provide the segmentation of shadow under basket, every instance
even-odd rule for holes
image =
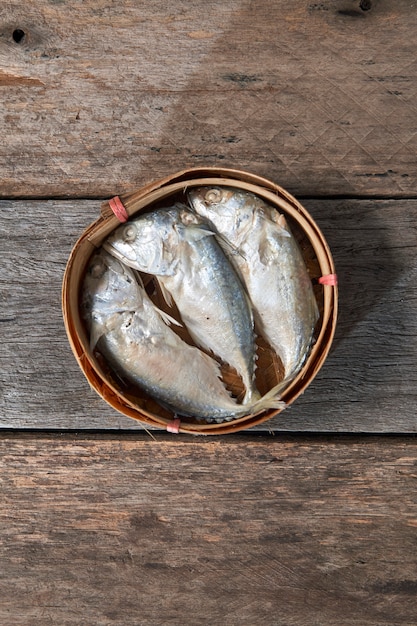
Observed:
[[[264,178],[239,170],[211,167],[185,170],[150,184],[132,193],[121,196],[117,200],[129,217],[183,200],[188,189],[195,187],[208,186],[221,186],[232,187],[254,193],[285,216],[300,246],[313,286],[320,314],[315,330],[313,344],[301,370],[280,395],[287,407],[306,389],[322,366],[332,343],[337,319],[337,283],[332,256],[322,233],[309,214],[298,201],[282,188]],[[88,334],[80,316],[80,294],[87,266],[91,256],[101,245],[104,240],[120,223],[114,212],[114,200],[103,204],[100,218],[88,227],[76,243],[70,255],[64,275],[62,295],[63,317],[70,344],[78,363],[93,389],[116,410],[147,425],[169,431],[207,435],[234,433],[254,426],[270,419],[282,411],[275,409],[266,410],[222,423],[208,423],[185,417],[179,418],[161,406],[143,391],[126,387],[114,376],[104,360],[90,350]],[[282,368],[278,358],[269,346],[259,338],[257,345],[256,383],[261,393],[265,393],[282,379]],[[224,380],[233,391],[233,373],[224,371]]]

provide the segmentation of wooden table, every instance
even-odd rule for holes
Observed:
[[[329,0],[322,2],[217,0],[137,3],[108,0],[5,0],[0,9],[0,226],[1,248],[0,281],[0,482],[0,623],[6,626],[160,625],[164,624],[413,626],[417,619],[416,393],[417,175],[417,12],[413,2]],[[89,388],[70,351],[62,321],[60,291],[66,260],[81,231],[98,216],[101,201],[187,167],[205,165],[235,167],[265,176],[287,189],[303,203],[323,230],[334,255],[340,283],[340,316],[332,351],[317,378],[292,407],[261,427],[233,436],[198,438],[143,431],[140,424],[116,413]]]

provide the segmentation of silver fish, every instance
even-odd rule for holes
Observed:
[[[204,187],[191,190],[188,195],[190,205],[196,213],[208,219],[220,235],[229,242],[228,256],[234,264],[246,287],[254,308],[255,319],[261,332],[282,360],[285,370],[285,381],[292,379],[301,368],[312,342],[314,327],[319,315],[317,305],[312,286],[300,249],[283,215],[254,194],[236,189],[224,187]]]
[[[161,313],[148,296],[145,290],[137,281],[133,271],[102,250],[94,254],[88,266],[82,289],[81,312],[91,337],[91,349],[97,349],[120,378],[140,386],[156,400],[177,414],[195,417],[210,422],[228,421],[256,410],[283,406],[269,397],[249,405],[240,405],[231,397],[221,381],[219,365],[209,356],[180,339],[166,323]]]
[[[104,248],[124,263],[135,269],[155,275],[168,302],[173,299],[179,310],[183,321],[196,345],[216,355],[235,369],[241,377],[246,390],[243,404],[260,397],[254,385],[255,357],[255,342],[252,311],[244,288],[217,242],[213,232],[202,219],[181,204],[170,208],[157,210],[140,216],[115,230],[104,243]]]

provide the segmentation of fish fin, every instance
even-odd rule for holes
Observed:
[[[289,381],[285,379],[276,385],[259,399],[255,400],[251,405],[251,411],[254,411],[258,412],[263,410],[272,409],[277,409],[284,410],[287,406],[285,402],[281,400],[278,394],[285,388]]]
[[[209,363],[211,367],[215,369],[218,378],[223,382],[221,367],[217,360],[208,354],[204,352],[200,351],[200,353],[205,360]],[[229,391],[229,395],[231,395]]]
[[[174,208],[181,209],[179,216],[179,222],[175,226],[176,230],[181,230],[185,240],[189,242],[198,241],[208,236],[214,236],[215,232],[210,228],[209,224],[205,223],[200,216],[193,212],[185,205],[181,203],[177,203]]]
[[[235,246],[223,235],[217,232],[215,234],[217,242],[221,248],[228,258],[233,257],[239,256],[246,260],[246,256],[239,248]]]
[[[154,305],[155,310],[159,313],[163,320],[168,326],[173,325],[175,325],[179,327],[180,327],[184,326],[174,318],[167,313],[161,309]]]
[[[198,225],[191,225],[186,227],[185,232],[185,240],[190,242],[199,241],[204,238],[210,236],[215,236],[215,232],[214,232],[206,226],[200,224]]]
[[[278,262],[281,254],[281,247],[283,244],[283,239],[287,238],[292,236],[290,232],[285,228],[271,221],[266,221],[265,224],[264,233],[259,248],[259,257],[262,264],[267,266],[272,264]]]
[[[263,265],[268,266],[279,260],[279,252],[276,245],[274,239],[267,237],[261,241],[259,248],[259,257],[260,261]]]
[[[144,282],[139,270],[135,269],[136,268],[131,268],[134,275],[139,286],[144,290],[145,290],[145,287]]]
[[[168,306],[172,307],[173,305],[173,299],[171,294],[166,288],[162,282],[157,276],[156,279],[159,286],[163,297]]]

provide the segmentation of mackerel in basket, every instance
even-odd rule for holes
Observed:
[[[302,254],[284,216],[254,194],[231,188],[204,187],[190,190],[188,196],[193,209],[212,223],[219,234],[231,244],[226,250],[228,257],[237,270],[246,287],[255,312],[258,330],[276,351],[284,366],[284,377],[283,386],[295,376],[301,368],[312,342],[314,328],[319,316],[317,303]]]
[[[122,414],[140,421],[150,426],[176,432],[199,434],[221,434],[234,433],[260,424],[278,415],[282,409],[267,409],[223,423],[202,423],[186,417],[177,420],[175,414],[162,408],[145,393],[134,396],[109,375],[108,369],[90,349],[88,334],[80,315],[80,294],[84,277],[90,258],[121,221],[151,210],[163,203],[168,206],[178,201],[183,202],[191,189],[201,187],[228,187],[253,193],[284,214],[299,244],[313,282],[320,315],[314,334],[314,340],[309,353],[299,372],[283,391],[281,397],[287,406],[293,403],[307,388],[323,365],[332,344],[337,320],[337,281],[332,256],[323,234],[311,216],[299,202],[280,186],[264,178],[244,171],[215,167],[204,167],[181,171],[149,184],[132,193],[123,195],[103,204],[101,216],[84,231],[72,250],[64,275],[62,295],[63,317],[69,341],[74,354],[89,383],[105,401]],[[261,393],[265,393],[284,379],[280,363],[276,362],[268,346],[257,340],[257,354],[256,383]],[[274,428],[285,426],[285,413],[283,422],[274,421]],[[114,212],[115,205],[122,210]]]
[[[212,353],[231,366],[241,377],[246,391],[241,404],[249,403],[260,398],[254,386],[255,350],[252,309],[242,284],[218,243],[213,231],[203,219],[194,214],[183,205],[177,205],[170,208],[156,210],[136,218],[119,228],[102,244],[105,249],[128,266],[156,277],[169,306],[175,301],[182,320],[196,345]]]
[[[166,317],[153,303],[131,269],[101,249],[93,255],[88,267],[82,290],[81,312],[90,334],[90,347],[93,351],[97,349],[120,379],[122,386],[125,380],[137,385],[175,413],[204,419],[209,422],[226,421],[254,411],[266,408],[279,408],[284,405],[269,394],[267,398],[244,405],[238,404],[232,399],[220,379],[220,367],[213,359],[198,349],[185,343],[165,322]]]

